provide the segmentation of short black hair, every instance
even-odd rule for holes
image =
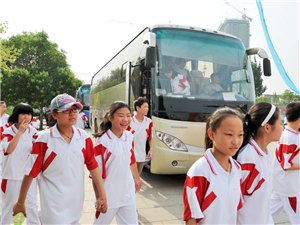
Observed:
[[[13,110],[12,114],[10,115],[8,119],[8,123],[18,123],[18,116],[21,114],[31,114],[32,118],[31,117],[31,121],[33,117],[33,109],[30,104],[24,103],[20,103],[16,105]]]
[[[293,103],[289,103],[286,107],[286,118],[288,122],[292,122],[297,121],[300,117],[300,102],[291,102]]]
[[[137,107],[141,107],[141,105],[143,105],[145,103],[149,104],[149,101],[144,97],[138,97],[134,102],[134,110],[137,111]]]

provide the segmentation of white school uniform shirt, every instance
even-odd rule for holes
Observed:
[[[96,146],[94,150],[104,182],[104,186],[106,193],[107,202],[108,208],[117,208],[128,205],[132,204],[132,201],[135,201],[135,186],[132,174],[130,168],[130,166],[136,162],[133,147],[133,138],[132,134],[128,131],[124,131],[121,137],[119,138],[113,134],[113,133],[110,129],[101,136],[102,137],[96,139]]]
[[[274,167],[273,182],[274,182],[273,186],[274,191],[283,196],[289,197],[294,196],[300,196],[299,191],[300,193],[300,170],[294,170],[286,171],[295,164],[300,164],[300,136],[298,131],[296,131],[289,127],[285,127],[285,128],[282,134],[279,142],[277,146],[275,154]]]
[[[9,116],[9,115],[5,113],[1,116],[0,121],[0,177],[1,179],[2,169],[2,164],[3,156],[4,152],[3,154],[3,149],[1,143],[2,138],[2,134],[4,131],[5,128],[6,130],[6,126],[5,126],[7,123]]]
[[[76,127],[83,129],[85,128],[85,123],[86,125],[87,118],[84,112],[80,112],[77,117],[77,120],[75,126]]]
[[[17,134],[18,130],[15,125],[11,125],[11,126],[5,129],[2,135],[3,138],[1,143],[3,148],[4,154],[2,165],[2,178],[12,180],[22,180],[24,176],[25,172],[25,167],[26,161],[30,154],[35,136],[37,130],[30,125],[28,127],[20,137],[19,141],[15,149],[12,153],[8,154],[5,152],[10,142],[14,137]]]
[[[0,125],[3,126],[7,123],[9,116],[9,115],[5,113],[1,116],[0,121]]]
[[[84,199],[84,163],[89,171],[99,167],[94,157],[92,140],[85,131],[73,126],[73,136],[69,144],[62,138],[56,125],[48,129],[40,132],[33,146],[26,170],[26,174],[34,178],[40,174],[39,180],[41,211],[41,220],[42,224],[78,224],[82,211]]]
[[[263,152],[260,148],[254,140],[255,139],[250,139],[249,143],[244,147],[238,155],[237,160],[241,165],[242,169],[242,184],[243,202],[243,206],[239,212],[238,219],[238,224],[268,224],[272,221],[271,218],[270,207],[272,188],[272,158],[269,152],[267,155],[264,151]]]
[[[227,172],[225,171],[211,153],[211,149],[208,149],[204,154],[204,156],[197,160],[188,171],[183,191],[184,211],[184,220],[186,221],[192,218],[196,219],[197,223],[202,224],[236,224],[237,218],[237,212],[240,207],[242,207],[241,188],[240,184],[241,180],[241,169],[238,163],[230,157],[231,167],[231,171]]]
[[[138,121],[135,115],[133,115],[130,125],[131,126],[127,129],[130,130],[133,135],[134,141],[134,151],[135,157],[137,162],[145,162],[146,160],[146,140],[151,141],[152,139],[152,130],[153,124],[151,119],[145,116],[144,117],[143,121],[141,122]]]
[[[179,74],[172,79],[171,80],[171,84],[173,92],[173,93],[177,94],[188,95],[192,94],[190,92],[190,83],[189,83],[187,75],[186,75]]]
[[[0,142],[2,139],[2,134],[4,130],[5,128],[6,130],[6,126],[5,126],[7,123],[9,116],[9,115],[5,113],[5,114],[2,115],[0,119]],[[1,146],[0,148],[1,150]]]

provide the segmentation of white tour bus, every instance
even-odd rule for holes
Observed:
[[[90,122],[93,132],[97,132],[100,123],[112,102],[119,100],[125,101],[133,109],[133,100],[140,96],[144,96],[149,100],[150,106],[149,115],[153,121],[153,139],[154,143],[153,156],[150,168],[152,173],[163,174],[177,174],[186,173],[192,163],[200,157],[205,149],[204,141],[206,121],[209,115],[218,108],[226,105],[240,108],[246,111],[254,103],[255,97],[253,72],[251,68],[250,55],[257,55],[263,58],[264,75],[271,76],[270,62],[265,51],[259,48],[245,49],[241,40],[236,37],[223,33],[199,28],[171,25],[156,25],[144,29],[129,43],[104,65],[93,77],[91,82],[90,117]]]

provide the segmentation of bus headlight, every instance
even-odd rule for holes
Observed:
[[[188,150],[184,143],[180,140],[177,138],[173,136],[159,131],[155,131],[157,138],[170,148],[172,150],[176,151],[180,151],[187,152]]]

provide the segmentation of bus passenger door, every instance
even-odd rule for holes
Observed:
[[[131,109],[131,97],[132,99],[131,92],[131,72],[132,64],[129,60],[129,63],[128,61],[126,66],[126,64],[122,65],[126,68],[126,77],[125,94],[125,101]]]

